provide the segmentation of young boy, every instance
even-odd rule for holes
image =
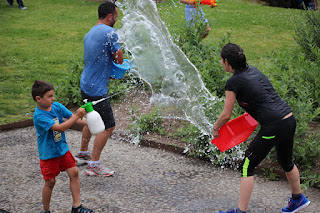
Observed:
[[[34,125],[36,129],[37,133],[38,150],[40,159],[40,164],[41,172],[45,181],[42,191],[42,196],[43,208],[42,213],[50,213],[50,201],[53,188],[55,184],[55,177],[59,175],[61,171],[66,171],[70,179],[70,185],[73,201],[71,213],[76,212],[89,213],[94,212],[90,209],[87,209],[82,206],[80,202],[80,190],[79,171],[75,164],[75,160],[70,151],[66,140],[64,131],[71,127],[74,123],[78,122],[84,125],[85,121],[78,120],[85,115],[85,109],[79,108],[74,115],[68,109],[58,102],[54,102],[54,87],[46,81],[36,80],[32,87],[32,95],[37,104],[33,117]],[[63,122],[63,118],[69,119]]]

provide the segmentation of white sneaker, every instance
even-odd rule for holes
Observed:
[[[27,7],[21,6],[19,6],[19,9],[23,10],[27,9]]]
[[[97,176],[101,176],[105,177],[114,175],[115,172],[110,169],[105,167],[99,163],[95,164],[91,165],[93,166],[88,165],[85,172],[86,175],[92,176],[96,175]]]

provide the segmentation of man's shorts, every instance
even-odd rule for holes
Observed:
[[[105,100],[100,102],[93,106],[94,110],[98,112],[100,115],[105,125],[105,129],[107,129],[111,128],[115,126],[115,121],[109,98]],[[82,91],[81,90],[81,95],[84,101],[85,98],[86,100],[87,98],[88,102],[96,101],[106,97],[108,96],[101,96],[93,97],[89,96]]]
[[[40,158],[40,164],[41,174],[43,175],[43,179],[46,180],[48,180],[54,178],[60,174],[60,172],[64,171],[68,169],[76,166],[75,162],[76,162],[74,157],[73,156],[69,150],[66,154],[60,157],[46,160],[41,160]]]

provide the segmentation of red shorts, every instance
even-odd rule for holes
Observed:
[[[75,159],[69,150],[66,154],[60,157],[46,160],[41,160],[40,158],[40,162],[41,174],[43,175],[43,179],[46,180],[48,180],[54,178],[59,175],[61,171],[65,171],[65,170],[73,167],[77,165],[75,163],[76,161]]]

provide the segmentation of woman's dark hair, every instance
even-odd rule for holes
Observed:
[[[36,101],[36,96],[38,96],[43,97],[45,93],[51,90],[54,90],[54,87],[49,83],[45,81],[41,80],[35,80],[35,81],[32,87],[32,96],[35,101]]]
[[[105,1],[101,3],[98,9],[98,13],[99,19],[103,19],[107,17],[106,16],[110,14],[115,15],[116,13],[116,7],[117,7],[113,2],[109,1]]]
[[[243,71],[247,69],[248,65],[246,61],[246,57],[244,53],[242,48],[236,44],[228,43],[222,48],[221,53],[221,58],[222,58],[224,62],[226,58],[228,62],[235,71]]]

